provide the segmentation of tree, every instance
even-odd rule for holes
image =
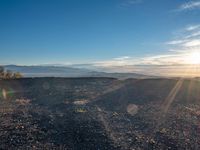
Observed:
[[[15,79],[22,78],[23,77],[21,73],[17,72],[13,74],[13,78]]]
[[[0,73],[3,73],[4,72],[4,68],[1,66],[0,67]]]
[[[21,73],[18,72],[14,73],[13,72],[9,70],[5,70],[3,66],[0,66],[0,79],[15,79],[22,78],[23,77]]]
[[[1,65],[0,68],[0,78],[4,78],[4,69]]]
[[[12,71],[8,70],[7,70],[4,76],[5,79],[9,79],[13,78],[13,75]]]

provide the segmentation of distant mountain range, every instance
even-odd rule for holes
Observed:
[[[129,78],[152,78],[155,76],[150,76],[141,74],[133,73],[110,73],[94,71],[89,69],[79,68],[70,67],[66,66],[24,66],[10,65],[6,65],[4,67],[6,70],[10,70],[14,72],[18,72],[22,73],[24,77],[107,77],[124,79]]]

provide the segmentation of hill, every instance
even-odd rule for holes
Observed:
[[[110,73],[94,71],[87,69],[81,68],[77,68],[65,66],[21,66],[11,65],[7,65],[3,67],[7,70],[10,70],[14,72],[18,72],[22,73],[24,77],[107,77],[124,79],[131,78],[154,78],[154,76],[150,76],[141,74],[133,73]]]

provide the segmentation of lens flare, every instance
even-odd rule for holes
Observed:
[[[0,98],[1,98],[5,100],[9,100],[8,99],[14,96],[15,91],[12,89],[11,88],[9,89],[5,88],[7,89],[4,88],[0,90]]]
[[[7,92],[4,88],[2,91],[2,93],[3,99],[7,99]]]

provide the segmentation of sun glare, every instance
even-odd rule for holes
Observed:
[[[189,55],[187,59],[187,62],[190,64],[199,64],[200,66],[200,52],[194,52],[190,54]]]

